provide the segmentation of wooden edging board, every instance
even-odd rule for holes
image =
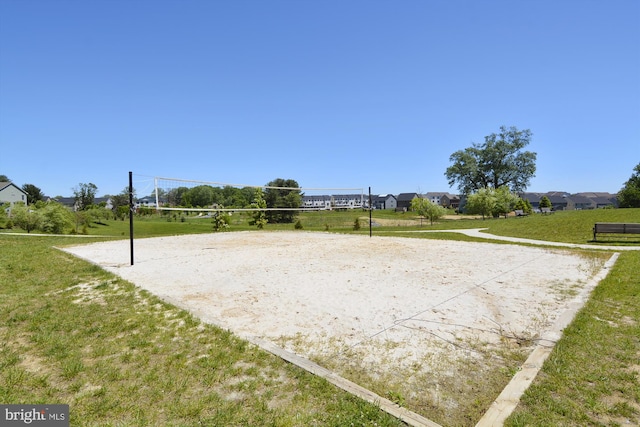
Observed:
[[[334,385],[366,401],[376,405],[386,412],[413,427],[441,427],[440,425],[389,400],[378,395],[373,392],[350,381],[323,367],[309,360],[283,349],[268,341],[255,337],[243,337],[255,345],[313,374],[323,378]]]
[[[514,376],[476,425],[476,427],[489,427],[502,426],[506,420],[516,407],[525,391],[531,384],[553,349],[555,345],[544,345],[539,344],[530,355],[520,369]],[[614,253],[599,272],[590,281],[570,307],[560,316],[550,330],[542,337],[544,341],[555,343],[561,336],[564,329],[569,325],[588,298],[591,292],[600,281],[604,279],[618,258],[619,253]]]

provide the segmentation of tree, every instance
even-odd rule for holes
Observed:
[[[184,200],[184,195],[189,191],[188,187],[183,186],[172,189],[167,192],[167,203],[172,207],[179,206],[183,206]]]
[[[38,211],[41,217],[40,227],[44,232],[56,234],[63,234],[66,228],[73,228],[73,215],[66,207],[59,203],[53,201],[47,203]]]
[[[266,215],[264,210],[258,210],[253,213],[252,219],[249,223],[251,226],[255,225],[259,229],[263,229],[267,222]],[[267,206],[266,202],[263,197],[263,193],[261,188],[257,188],[255,191],[254,201],[251,206],[255,209],[265,209]]]
[[[214,200],[215,192],[213,187],[209,185],[201,185],[192,188],[187,191],[183,196],[182,203],[189,207],[209,207],[214,204]]]
[[[430,220],[430,224],[433,225],[434,220],[437,220],[443,217],[446,213],[446,209],[443,207],[430,201],[430,200],[420,197],[414,197],[411,201],[411,210],[417,213],[417,214]]]
[[[75,202],[77,210],[85,210],[89,208],[94,202],[95,197],[97,190],[97,186],[92,183],[80,183],[77,187],[73,188]]]
[[[502,186],[495,190],[493,193],[495,197],[496,201],[492,214],[496,217],[503,215],[507,218],[507,214],[513,210],[519,198],[509,190],[508,186]]]
[[[634,172],[631,176],[628,181],[626,181],[623,187],[618,194],[618,205],[622,208],[636,208],[640,207],[640,163],[634,167]]]
[[[503,186],[508,186],[513,192],[520,192],[526,189],[531,178],[535,176],[536,167],[535,163],[537,154],[529,151],[522,151],[531,141],[532,132],[527,129],[520,131],[515,127],[506,128],[502,126],[499,133],[485,136],[485,142],[481,144],[472,143],[472,147],[454,152],[449,158],[453,164],[445,171],[450,187],[457,183],[460,191],[466,195],[484,188],[491,188],[496,189]]]
[[[10,205],[9,203],[2,203],[4,204],[0,204],[0,229],[5,227],[7,226],[8,218],[7,212],[9,211]],[[9,228],[11,227],[6,227]]]
[[[266,188],[264,194],[264,198],[268,208],[300,208],[302,201],[302,197],[298,184],[295,180],[278,178],[268,183]],[[297,212],[289,210],[290,211],[266,211],[266,217],[269,223],[293,223]]]
[[[531,214],[533,210],[532,206],[528,199],[518,198],[514,206],[514,209],[518,210],[522,210],[524,214]]]
[[[11,182],[11,180],[5,175],[0,175],[0,182]]]
[[[29,233],[33,230],[36,230],[40,225],[41,221],[41,217],[35,210],[31,209],[22,203],[17,203],[12,207],[11,212],[11,218],[14,224],[21,228]]]
[[[469,213],[476,214],[481,214],[484,220],[486,216],[491,215],[495,208],[496,202],[496,197],[492,189],[486,188],[482,188],[475,193],[468,196],[465,208]]]
[[[36,186],[32,184],[23,184],[22,189],[27,195],[27,202],[29,205],[35,203],[44,199],[44,195],[41,190],[41,189]]]
[[[228,229],[231,220],[230,216],[226,213],[221,211],[216,211],[213,215],[213,221],[212,219],[213,229],[216,232]]]
[[[551,208],[552,206],[552,204],[549,198],[545,195],[541,197],[541,198],[539,201],[539,207],[542,208]]]
[[[124,220],[127,216],[129,211],[129,187],[125,187],[119,194],[110,196],[112,211],[116,219]],[[133,196],[135,199],[135,189],[133,189]]]

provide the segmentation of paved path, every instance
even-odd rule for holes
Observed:
[[[614,246],[608,245],[580,244],[544,241],[529,239],[496,235],[484,232],[482,231],[488,228],[478,228],[474,229],[463,229],[441,230],[425,230],[413,231],[416,232],[429,232],[433,233],[442,232],[455,232],[467,235],[467,236],[479,238],[514,242],[538,245],[564,247],[586,249],[594,249],[620,251],[640,250],[640,246]]]

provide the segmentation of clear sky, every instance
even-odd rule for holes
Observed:
[[[532,130],[532,142],[526,149],[537,153],[537,171],[528,191],[619,191],[640,161],[640,0],[526,0],[522,1],[432,0],[226,0],[0,0],[0,172],[18,185],[35,184],[48,196],[71,196],[78,183],[95,183],[99,196],[119,193],[127,186],[129,170],[136,176],[160,176],[261,186],[276,178],[295,179],[303,187],[371,187],[374,194],[458,190],[449,186],[444,175],[451,153],[481,142],[502,125]]]

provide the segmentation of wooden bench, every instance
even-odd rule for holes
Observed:
[[[595,242],[597,234],[640,234],[640,223],[597,223],[594,225],[593,232],[594,237],[593,239]]]

